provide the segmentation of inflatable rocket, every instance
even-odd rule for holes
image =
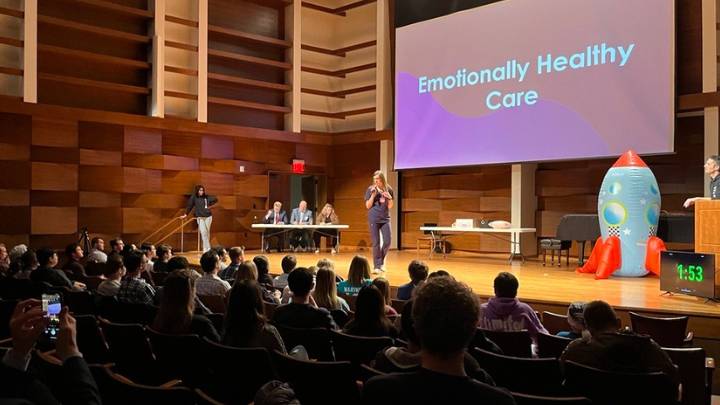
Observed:
[[[641,158],[634,151],[628,151],[617,160],[604,177],[598,197],[598,216],[602,235],[597,240],[589,258],[583,267],[577,270],[582,273],[595,273],[596,279],[604,279],[612,275],[627,277],[641,277],[650,273],[659,274],[660,266],[660,252],[666,249],[662,240],[656,237],[660,211],[661,198],[657,182],[652,172]]]

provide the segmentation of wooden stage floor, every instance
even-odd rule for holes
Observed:
[[[570,266],[543,267],[540,260],[530,259],[523,264],[517,261],[509,265],[505,255],[484,255],[456,252],[444,259],[437,255],[430,261],[425,253],[419,258],[429,264],[431,272],[443,268],[459,280],[465,282],[483,299],[493,295],[493,281],[498,272],[508,271],[516,275],[521,283],[518,293],[521,300],[553,307],[557,310],[573,301],[605,300],[618,310],[640,310],[648,312],[680,314],[703,317],[720,318],[720,304],[708,302],[704,299],[681,295],[663,295],[659,289],[659,278],[652,276],[640,278],[613,278],[605,280],[595,280],[592,274],[575,274],[577,260],[571,259]],[[407,264],[418,257],[414,250],[390,251],[386,261],[386,277],[394,288],[408,282]],[[346,278],[349,264],[355,253],[341,253],[336,255],[307,253],[295,253],[299,266],[315,265],[320,258],[329,257],[335,264],[336,272]],[[265,255],[270,259],[270,273],[281,273],[280,263],[284,254],[272,253]],[[192,264],[199,265],[199,252],[182,253]],[[246,256],[249,260],[260,251],[246,251]],[[372,260],[369,251],[359,252]]]

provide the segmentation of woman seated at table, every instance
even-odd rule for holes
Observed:
[[[336,251],[338,236],[337,238],[338,229],[320,229],[315,231],[313,235],[315,249],[318,254],[322,237],[326,237],[328,240],[328,244],[331,248],[331,253],[335,255]],[[318,214],[316,220],[316,225],[330,224],[335,225],[339,224],[339,219],[332,205],[328,203],[326,203],[322,210]]]

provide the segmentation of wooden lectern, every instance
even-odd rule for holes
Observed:
[[[700,253],[713,253],[720,259],[720,200],[699,200],[695,202],[695,252]],[[719,261],[720,260],[716,260],[716,268]]]

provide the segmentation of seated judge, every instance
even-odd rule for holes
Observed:
[[[709,186],[709,197],[697,197],[689,198],[684,202],[683,207],[688,208],[693,205],[699,200],[720,199],[720,156],[714,155],[707,159],[704,165],[704,170],[711,180]]]
[[[287,217],[285,211],[282,211],[282,203],[278,201],[275,201],[272,209],[270,209],[264,218],[264,224],[287,224]],[[277,238],[278,248],[278,252],[282,252],[284,244],[284,232],[276,229],[265,229],[264,234],[265,246],[263,246],[264,251],[269,251],[270,246],[269,241],[270,238]]]
[[[313,224],[313,220],[312,211],[307,208],[307,202],[303,200],[299,204],[298,208],[293,209],[291,215],[291,224],[296,225],[309,225]],[[307,251],[310,239],[310,232],[306,229],[294,229],[291,234],[290,244],[292,249],[296,251],[300,250]]]
[[[338,238],[336,229],[319,229],[314,232],[313,236],[316,253],[319,253],[319,249],[322,237],[326,237],[328,240],[328,244],[331,248],[331,253],[336,254],[337,242]],[[315,223],[319,225],[326,224],[330,224],[335,225],[339,224],[339,219],[332,205],[327,202],[321,211],[317,216]]]

